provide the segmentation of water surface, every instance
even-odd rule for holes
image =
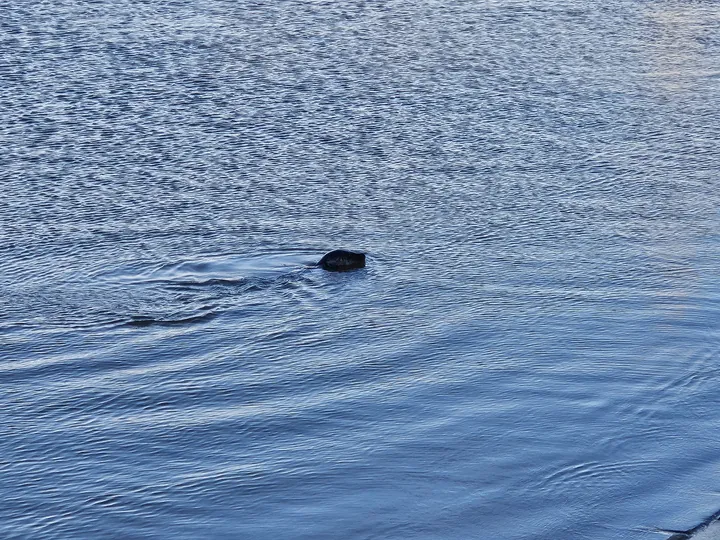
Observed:
[[[5,538],[462,539],[663,539],[654,528],[687,529],[720,507],[720,5],[715,1],[641,0],[315,1],[285,0],[272,3],[221,0],[19,1],[4,7],[0,23],[0,432],[0,535]],[[337,246],[367,251],[367,269],[340,275],[308,267]]]

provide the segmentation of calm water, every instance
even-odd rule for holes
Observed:
[[[3,538],[452,539],[662,539],[656,528],[686,529],[720,508],[720,4],[715,0],[418,0],[277,1],[223,0],[17,0],[2,7],[0,31],[0,534]],[[306,267],[337,246],[366,250],[368,268],[343,275]]]

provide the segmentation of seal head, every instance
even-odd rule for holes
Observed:
[[[342,250],[334,250],[323,256],[317,264],[317,266],[327,271],[335,271],[337,272],[348,271],[365,267],[365,254],[361,252]]]

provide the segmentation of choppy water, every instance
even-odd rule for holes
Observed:
[[[463,539],[664,539],[654,528],[687,529],[720,507],[720,6],[716,0],[562,0],[278,1],[180,0],[18,1],[3,5],[0,22],[0,532],[2,538]],[[306,267],[336,246],[367,250],[368,268],[343,275]]]

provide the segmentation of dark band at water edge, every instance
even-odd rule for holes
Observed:
[[[316,265],[328,271],[348,271],[365,267],[366,256],[363,252],[344,250],[334,250],[324,255]]]
[[[691,540],[694,538],[706,538],[708,539],[720,537],[720,511],[718,511],[693,528],[683,531],[664,530],[664,532],[675,533],[666,540]]]

